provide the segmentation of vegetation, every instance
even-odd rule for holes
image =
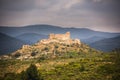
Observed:
[[[0,80],[120,80],[120,49],[113,50],[112,52],[106,53],[102,53],[98,51],[95,51],[91,49],[87,50],[87,52],[83,52],[81,48],[80,51],[81,52],[73,51],[67,51],[66,53],[62,54],[60,53],[55,55],[49,54],[46,55],[44,54],[37,58],[32,58],[28,60],[19,60],[15,59],[1,60],[0,63]],[[61,46],[57,47],[55,48],[57,49]],[[16,55],[16,57],[18,56],[20,55]],[[85,48],[84,49],[85,51]]]
[[[26,71],[22,71],[21,74],[21,80],[43,80],[38,72],[37,67],[35,65],[31,64],[29,68],[28,67]]]

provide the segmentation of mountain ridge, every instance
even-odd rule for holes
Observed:
[[[96,40],[98,41],[97,39],[95,40],[91,38],[95,36],[100,37],[98,36],[105,38],[112,38],[120,35],[120,33],[112,33],[106,32],[94,31],[90,29],[82,28],[72,28],[74,27],[70,28],[64,28],[59,26],[47,25],[41,25],[37,24],[39,25],[32,25],[20,27],[0,27],[0,32],[9,35],[7,36],[11,36],[15,38],[16,38],[25,42],[27,42],[27,44],[33,44],[38,41],[38,40],[40,36],[40,39],[46,38],[46,37],[38,35],[39,34],[45,35],[49,35],[51,33],[56,33],[54,34],[61,33],[61,34],[67,32],[67,31],[71,32],[71,38],[73,39],[77,38],[81,40],[83,43],[90,44],[92,41],[92,43],[96,41]],[[24,36],[24,34],[28,34],[28,33],[32,35],[28,35]],[[20,36],[21,35],[23,36]],[[35,37],[36,36],[38,37]],[[92,39],[89,39],[90,38]]]
[[[77,33],[86,33],[87,32],[88,33],[88,31],[90,36],[92,34],[93,35],[94,34],[95,36],[96,34],[93,33],[97,33],[97,36],[98,35],[103,34],[108,35],[108,38],[110,36],[111,37],[112,36],[113,37],[117,35],[120,35],[120,33],[114,33],[106,32],[96,31],[86,28],[64,28],[59,26],[45,25],[28,25],[30,26],[18,27],[0,27],[0,32],[7,33],[9,35],[14,36],[16,32],[16,35],[20,35],[20,32],[22,34],[26,32],[27,33],[33,33],[37,32],[35,33],[47,34],[47,35],[51,33],[64,33],[68,31],[73,32],[75,33],[76,30]],[[86,37],[88,37],[88,34],[87,35]],[[70,34],[73,35],[72,33]],[[85,34],[81,34],[83,35]],[[101,35],[103,36],[105,35]]]
[[[55,25],[43,24],[32,24],[34,25],[29,25],[21,26],[17,27],[19,26],[0,26],[0,28],[6,28],[4,27],[9,28],[22,28],[35,26],[48,26],[61,28],[74,29],[83,29],[84,30],[85,29],[94,31],[98,32],[111,33],[120,33],[120,32],[115,32],[103,31],[95,30],[88,28],[76,27],[71,27],[73,26],[69,27],[66,27],[68,26],[64,27]]]
[[[45,39],[49,36],[47,35],[40,34],[34,33],[25,33],[20,35],[19,35],[14,38],[16,38],[21,40],[29,44],[33,44],[42,39]]]
[[[116,48],[120,48],[120,36],[116,36],[118,37],[104,39],[100,40],[90,44],[91,47],[99,50],[106,51],[110,51]]]
[[[23,44],[27,44],[26,43],[20,40],[15,38],[2,33],[0,33],[0,55],[10,53],[22,47]]]

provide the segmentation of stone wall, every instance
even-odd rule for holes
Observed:
[[[64,40],[69,40],[70,38],[70,32],[66,32],[65,34],[53,34],[53,33],[49,35],[49,39],[53,39]]]
[[[52,43],[56,42],[54,43],[67,44],[80,44],[81,43],[79,39],[74,39],[73,41],[70,37],[70,32],[66,32],[65,34],[52,34],[54,33],[50,34],[50,35],[48,39],[44,39],[40,40],[40,42],[36,44],[46,44]]]

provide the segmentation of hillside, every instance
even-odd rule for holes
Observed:
[[[23,45],[23,47],[12,53],[8,55],[1,56],[0,59],[0,80],[14,80],[14,79],[18,80],[22,80],[26,79],[27,80],[31,79],[36,80],[119,80],[120,76],[119,73],[120,66],[119,68],[120,62],[119,64],[120,57],[120,53],[119,55],[120,49],[113,50],[113,52],[110,52],[106,54],[104,53],[91,48],[87,45],[82,43],[79,39],[71,39],[70,34],[70,32],[66,32],[65,34],[57,34],[51,33],[48,38],[49,39],[43,39],[39,41],[33,45]]]
[[[81,43],[79,39],[71,39],[70,37],[70,33],[68,32],[64,34],[50,34],[48,39],[43,39],[39,41],[33,45],[23,45],[23,47],[22,48],[18,50],[13,53],[12,52],[12,57],[19,59],[25,59],[25,58],[29,59],[33,58],[37,58],[43,55],[46,55],[50,57],[50,58],[53,57],[62,56],[66,53],[79,53],[77,54],[84,53],[91,53],[89,52],[94,51],[95,53],[99,52],[97,51],[82,43]]]
[[[107,46],[103,49],[102,50],[103,45],[99,45],[102,43],[97,42],[99,43],[95,42],[103,39],[112,38],[120,35],[120,33],[116,33],[104,32],[96,31],[85,28],[62,28],[61,26],[45,25],[28,25],[30,26],[16,27],[4,27],[6,26],[2,27],[1,25],[0,29],[0,33],[1,32],[8,35],[21,40],[22,41],[23,41],[28,44],[32,44],[36,43],[39,39],[43,39],[48,37],[45,35],[49,35],[51,33],[60,33],[62,34],[68,31],[72,32],[71,33],[71,38],[73,39],[77,38],[81,40],[82,42],[87,44],[91,46],[96,49],[98,49],[104,51],[108,51],[112,50],[117,47],[118,49],[119,47],[120,46],[110,47],[110,48]],[[116,44],[115,42],[115,44],[112,42],[113,43],[109,43],[109,45],[117,45]],[[105,48],[108,47],[109,49]],[[105,49],[107,50],[104,50]]]
[[[2,27],[1,25],[0,30],[0,32],[5,33],[5,34],[13,36],[13,37],[18,36],[25,33],[35,33],[40,34],[47,35],[51,33],[61,33],[61,34],[66,32],[69,31],[71,32],[72,39],[73,38],[85,39],[96,36],[106,37],[104,38],[109,38],[114,37],[120,35],[120,33],[114,33],[104,32],[96,31],[85,28],[62,28],[62,26],[58,26],[48,25],[28,25],[30,26],[16,27],[12,27],[8,26],[10,27],[4,27],[6,26]]]
[[[110,51],[116,48],[120,48],[120,36],[117,36],[117,37],[105,39],[99,41],[93,42],[95,43],[90,44],[90,46],[98,50],[106,51]]]
[[[87,44],[90,44],[95,42],[98,41],[105,39],[106,38],[98,36],[94,36],[89,38],[80,40]]]
[[[108,53],[108,54],[97,52],[92,51],[89,53],[81,53],[79,54],[75,52],[68,53],[61,56],[58,56],[53,58],[49,58],[49,56],[45,55],[42,56],[38,58],[36,58],[21,60],[14,59],[0,60],[0,80],[14,80],[14,79],[18,80],[22,80],[26,79],[31,78],[32,75],[33,80],[34,80],[39,77],[41,79],[36,79],[39,80],[119,80],[120,78],[120,66],[119,68],[120,62],[119,63],[120,57],[120,49],[118,49],[111,52]],[[31,75],[28,75],[29,74]],[[37,76],[34,76],[35,75]]]
[[[0,55],[10,53],[17,50],[17,49],[21,48],[23,44],[26,44],[24,42],[18,39],[16,39],[7,35],[6,35],[2,33],[0,33]]]
[[[17,36],[16,37],[16,38],[21,40],[29,44],[33,44],[42,39],[45,39],[49,36],[40,34],[34,33],[25,33]]]

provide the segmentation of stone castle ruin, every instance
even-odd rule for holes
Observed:
[[[34,53],[40,52],[42,54],[54,53],[55,55],[55,45],[58,44],[62,46],[58,46],[60,47],[56,49],[58,49],[60,53],[65,52],[70,50],[74,50],[79,51],[78,45],[79,47],[81,44],[80,40],[78,39],[71,39],[70,34],[70,32],[66,32],[65,34],[53,34],[53,33],[49,35],[48,39],[43,39],[38,42],[34,45],[33,46],[29,45],[23,45],[23,47],[19,50],[18,50],[12,54],[13,56],[20,53],[20,56],[16,59],[22,59],[20,60],[24,59],[33,58],[33,56],[31,56],[32,52],[34,56]],[[48,51],[45,50],[46,46],[50,46]],[[69,45],[73,45],[71,47],[65,48],[67,47],[64,47]],[[41,55],[39,54],[35,57],[39,57]],[[67,50],[62,50],[65,49]]]
[[[53,39],[64,40],[69,40],[70,38],[70,32],[66,32],[65,34],[53,34],[53,33],[49,35],[49,39]]]
[[[48,44],[54,42],[64,44],[80,44],[81,43],[79,39],[71,39],[70,34],[70,32],[66,32],[65,34],[53,34],[55,33],[50,34],[48,39],[44,39],[40,40],[40,42],[38,43],[43,44]]]

